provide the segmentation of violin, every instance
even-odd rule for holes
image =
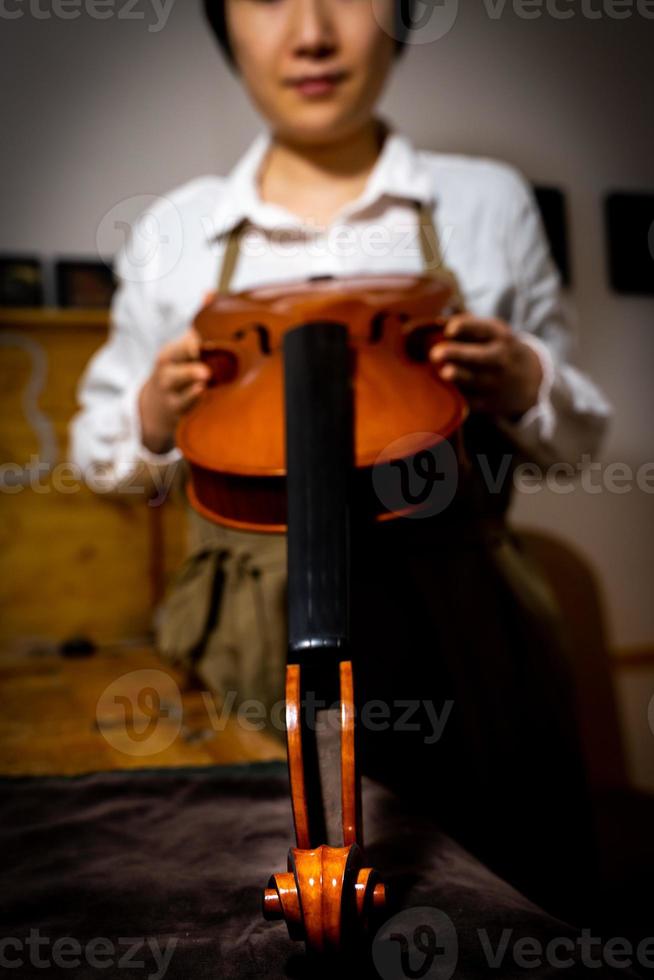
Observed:
[[[339,954],[362,943],[386,905],[386,888],[378,872],[367,866],[363,848],[360,775],[357,763],[353,660],[349,634],[349,581],[350,531],[353,520],[383,521],[408,511],[406,500],[382,503],[372,487],[372,473],[448,440],[456,444],[467,407],[456,387],[440,379],[427,357],[453,310],[451,281],[445,276],[368,276],[317,279],[262,287],[237,294],[222,294],[210,300],[194,320],[201,337],[201,359],[211,367],[211,382],[197,405],[178,423],[177,442],[190,465],[188,493],[191,504],[208,519],[240,529],[288,532],[288,648],[286,674],[286,729],[291,798],[296,844],[288,853],[287,870],[271,876],[263,893],[263,915],[267,920],[284,919],[292,940],[304,941],[309,954]],[[307,715],[307,703],[337,705]]]
[[[454,290],[447,274],[441,276],[379,275],[328,277],[261,286],[241,293],[216,295],[197,315],[193,324],[201,336],[201,358],[212,370],[207,390],[196,406],[183,416],[176,433],[177,443],[189,464],[188,500],[206,519],[242,530],[278,532],[286,531],[286,479],[282,347],[284,335],[296,325],[327,321],[347,324],[354,398],[355,493],[372,520],[386,520],[406,513],[409,505],[402,501],[390,507],[370,490],[373,467],[377,478],[384,482],[384,469],[453,437],[459,453],[458,433],[466,414],[466,403],[456,386],[441,379],[428,359],[429,348],[441,338],[446,321],[453,311]]]

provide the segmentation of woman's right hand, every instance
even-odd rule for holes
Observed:
[[[165,453],[174,447],[174,435],[177,424],[182,414],[193,406],[206,387],[210,372],[209,367],[199,360],[200,348],[200,336],[193,326],[178,339],[168,343],[161,348],[151,375],[140,390],[138,404],[140,413],[142,442],[147,449],[155,453]]]

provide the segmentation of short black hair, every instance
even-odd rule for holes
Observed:
[[[204,12],[207,20],[218,43],[231,67],[235,69],[236,65],[228,33],[225,12],[225,0],[203,0]],[[395,0],[395,53],[398,58],[406,46],[406,38],[412,22],[412,11],[414,0]]]

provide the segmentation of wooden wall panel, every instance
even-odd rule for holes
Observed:
[[[7,487],[7,465],[25,467],[42,458],[48,442],[38,435],[33,424],[51,431],[55,442],[56,463],[65,463],[69,421],[76,410],[75,390],[86,363],[106,337],[107,314],[94,311],[0,311],[0,473],[0,647],[18,647],[36,640],[57,642],[80,632],[101,643],[148,634],[153,607],[170,573],[182,559],[186,532],[182,505],[169,503],[155,509],[139,498],[111,499],[82,486],[69,493],[71,474],[66,470],[63,481],[39,475],[33,484],[17,490]],[[34,390],[42,377],[41,391]]]

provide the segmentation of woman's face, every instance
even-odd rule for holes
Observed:
[[[393,0],[226,0],[227,27],[233,52],[242,80],[253,101],[275,132],[297,142],[320,144],[346,136],[368,120],[394,60],[395,44],[392,34]],[[338,73],[337,80],[329,84],[300,87],[296,82],[302,77],[328,74]]]

